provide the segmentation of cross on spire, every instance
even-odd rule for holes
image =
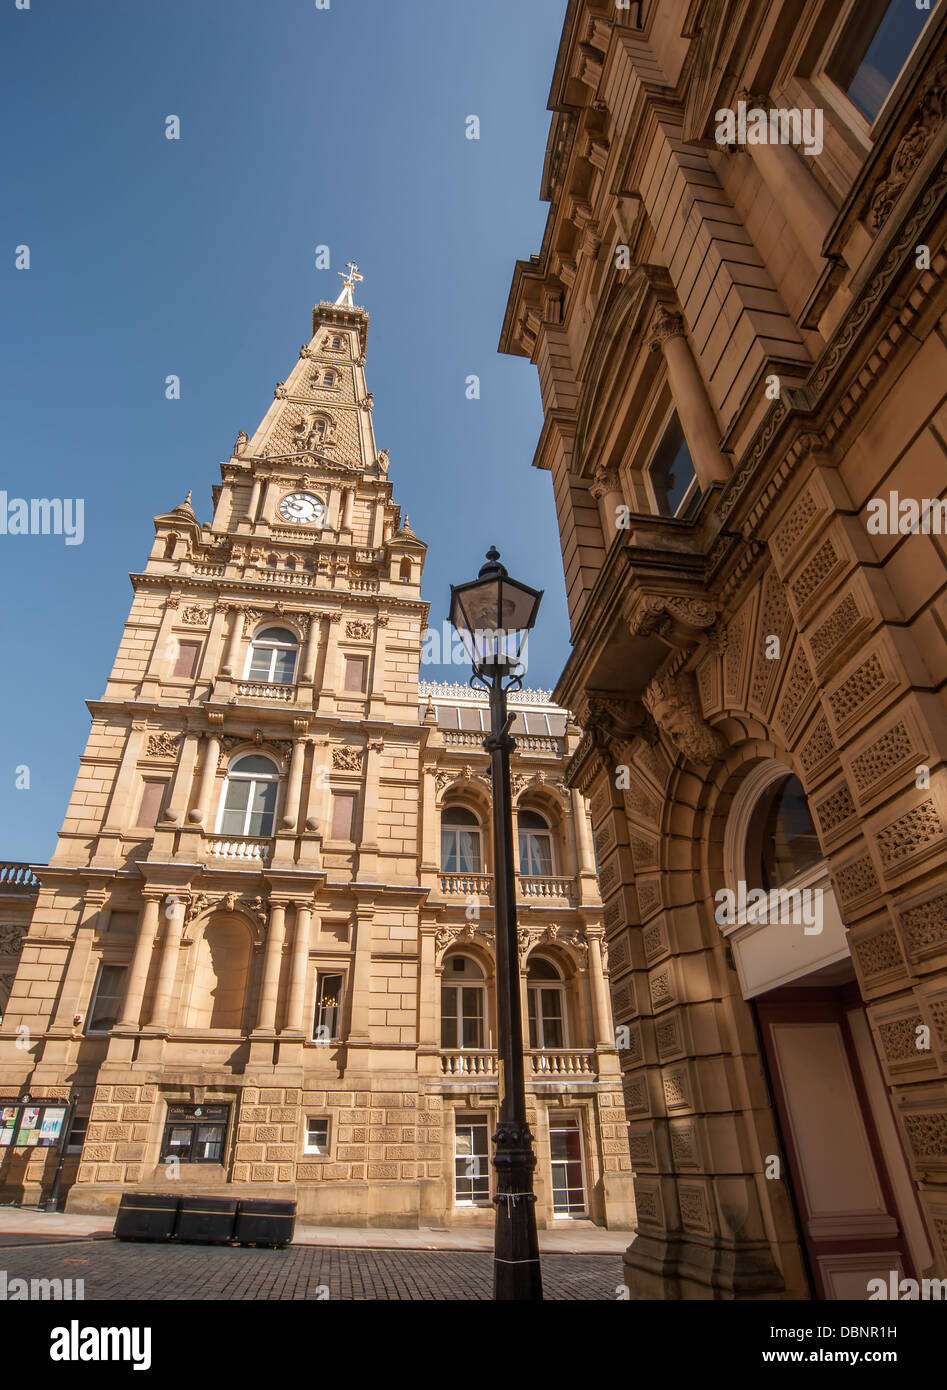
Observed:
[[[343,279],[343,287],[336,301],[336,305],[354,307],[353,291],[356,283],[361,281],[365,278],[359,273],[359,269],[357,263],[349,262],[347,266],[347,272],[337,272]]]

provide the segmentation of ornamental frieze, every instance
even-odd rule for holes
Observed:
[[[177,733],[163,732],[149,734],[146,745],[146,756],[157,758],[172,759],[176,758],[180,737]]]
[[[439,927],[435,934],[436,963],[439,964],[447,950],[456,943],[472,942],[477,941],[485,945],[492,950],[494,943],[494,932],[492,927],[468,920],[461,925]]]
[[[362,750],[357,747],[337,747],[332,750],[332,769],[339,771],[360,772],[362,765]]]

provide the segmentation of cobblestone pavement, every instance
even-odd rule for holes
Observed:
[[[380,1250],[295,1246],[281,1252],[240,1248],[79,1240],[41,1246],[34,1244],[4,1248],[0,1254],[0,1263],[8,1278],[83,1279],[85,1300],[302,1300],[326,1297],[318,1291],[327,1286],[329,1300],[487,1300],[491,1298],[492,1258],[488,1252]],[[622,1283],[622,1264],[620,1255],[543,1255],[544,1296],[552,1300],[614,1300],[616,1287]]]

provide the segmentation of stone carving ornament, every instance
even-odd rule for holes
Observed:
[[[698,763],[713,763],[724,753],[725,745],[722,736],[708,725],[701,710],[695,678],[690,672],[652,679],[644,696],[644,703],[659,729],[665,734],[684,757]]]
[[[340,747],[332,749],[332,765],[334,770],[356,772],[361,771],[362,761],[362,750],[357,747]]]
[[[157,733],[153,733],[148,736],[146,747],[146,753],[147,757],[164,758],[176,758],[180,735],[164,731]]]
[[[0,926],[0,954],[7,955],[19,954],[26,935],[26,928],[18,924],[5,924]]]
[[[199,606],[192,606],[184,609],[182,615],[182,622],[187,625],[198,626],[202,626],[206,625],[208,618],[208,610]]]

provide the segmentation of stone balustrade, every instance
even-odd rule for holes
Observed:
[[[211,858],[232,861],[258,863],[264,865],[268,863],[271,851],[271,842],[267,839],[244,837],[232,837],[216,835],[210,835],[205,838]]]

